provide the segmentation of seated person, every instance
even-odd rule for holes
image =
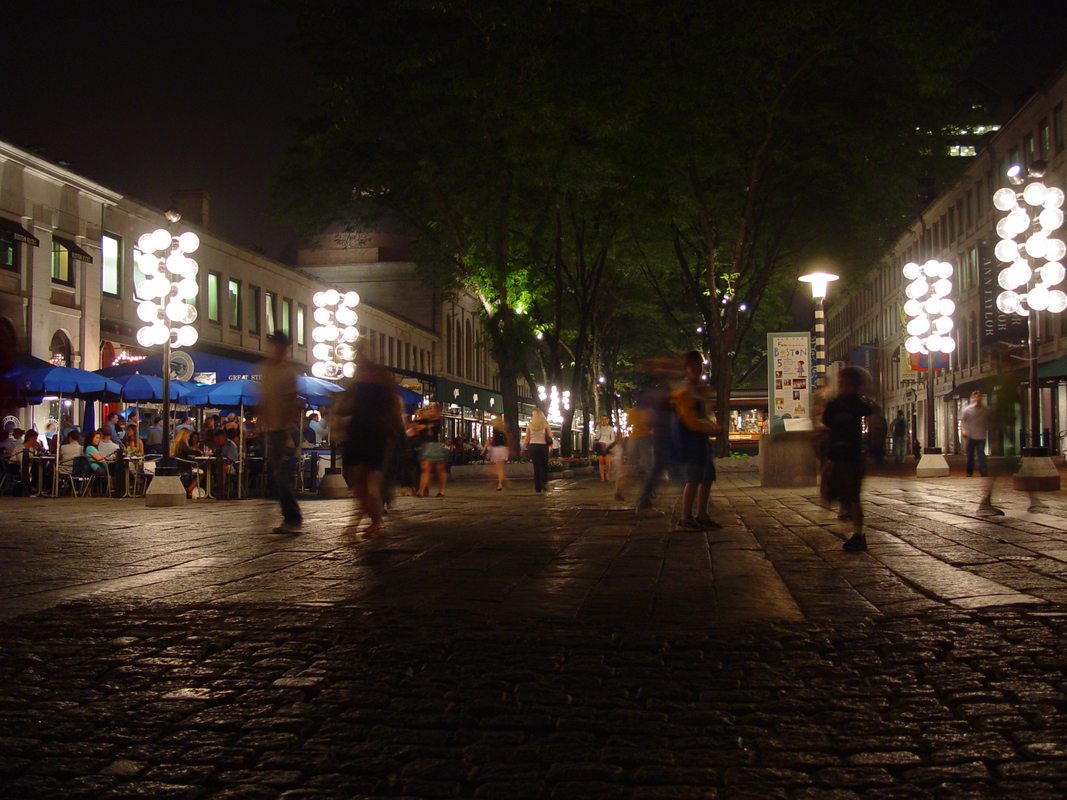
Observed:
[[[187,483],[186,488],[187,497],[191,500],[199,484],[199,472],[195,458],[203,455],[202,451],[192,446],[191,440],[194,435],[188,428],[183,428],[177,431],[171,450],[171,455],[174,457],[179,474],[183,476],[183,483]],[[185,477],[191,475],[191,480]]]
[[[84,453],[87,459],[91,475],[101,475],[106,474],[107,467],[106,458],[100,451],[100,447],[103,435],[101,429],[91,432],[88,442],[85,446]]]
[[[121,442],[116,443],[114,431],[109,423],[105,423],[99,430],[101,439],[97,449],[106,461],[111,462],[115,460],[116,454],[122,449]]]
[[[24,454],[28,452],[34,456],[38,456],[47,451],[36,430],[30,430],[25,435],[22,441],[15,448],[11,456],[8,466],[13,468],[22,474],[24,495],[28,491],[34,493],[40,492],[40,488],[37,483],[41,473],[39,469],[29,469],[29,464],[23,464]],[[51,465],[42,465],[48,467]]]
[[[145,452],[154,455],[163,455],[162,438],[163,431],[162,426],[162,417],[157,416],[153,419],[152,423],[147,429],[145,443]]]
[[[217,496],[221,498],[228,496],[227,491],[228,478],[239,458],[237,445],[224,429],[216,429],[214,433],[214,449],[216,477]]]
[[[12,431],[5,429],[0,429],[0,458],[4,461],[8,460],[15,447],[16,443],[12,436]]]
[[[132,424],[127,426],[124,439],[125,451],[127,458],[131,458],[145,455],[145,450],[144,443],[140,437],[138,431],[137,426]]]
[[[85,455],[79,431],[75,429],[68,432],[65,443],[60,446],[58,456],[58,468],[60,474],[71,474],[75,458]]]
[[[21,464],[24,451],[30,451],[32,455],[39,455],[44,451],[43,446],[39,439],[39,433],[35,430],[30,430],[24,436],[22,440],[16,443],[9,458],[9,462],[15,464]]]

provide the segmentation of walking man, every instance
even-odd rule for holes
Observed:
[[[829,442],[827,450],[827,463],[822,476],[822,494],[827,501],[837,500],[847,509],[853,523],[853,536],[843,544],[846,552],[859,552],[868,549],[863,526],[863,511],[860,499],[865,468],[863,449],[863,418],[873,412],[874,405],[860,394],[869,377],[866,371],[856,366],[847,366],[838,372],[838,395],[826,405],[822,419],[829,432]]]
[[[892,442],[893,455],[897,464],[904,463],[906,454],[907,426],[903,410],[898,410],[896,416],[890,425],[890,430]]]
[[[971,397],[971,404],[964,408],[960,417],[961,435],[965,441],[966,449],[966,473],[968,477],[973,476],[976,459],[980,475],[984,477],[988,475],[986,455],[986,441],[990,424],[990,408],[982,404],[983,396],[980,391],[973,391]]]
[[[295,451],[300,434],[300,407],[297,390],[297,373],[288,361],[290,341],[285,331],[277,330],[267,337],[271,347],[270,357],[262,365],[260,424],[266,435],[268,465],[281,506],[283,524],[274,529],[274,533],[295,533],[301,531],[302,515],[297,499],[297,494],[287,467],[288,460]]]

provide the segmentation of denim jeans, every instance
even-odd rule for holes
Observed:
[[[973,475],[976,457],[979,471],[982,476],[987,476],[987,465],[985,448],[986,440],[968,437],[966,441],[966,471],[968,476]]]
[[[285,430],[267,432],[268,458],[269,468],[281,506],[282,515],[286,523],[297,524],[302,523],[302,514],[298,504],[296,490],[288,469],[288,462],[293,450],[293,441],[290,432]]]

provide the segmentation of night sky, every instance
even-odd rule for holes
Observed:
[[[8,3],[4,10],[5,41],[0,51],[0,88],[6,101],[0,120],[0,139],[32,150],[112,189],[165,209],[173,189],[205,189],[211,196],[211,229],[235,243],[260,247],[270,255],[279,256],[291,235],[268,218],[267,190],[278,161],[295,136],[292,121],[306,111],[307,70],[287,42],[293,23],[291,12],[269,0],[192,1],[161,4],[115,0],[105,3],[63,3],[61,12],[45,17],[34,3]],[[1067,58],[1067,1],[1002,0],[1001,40],[973,70],[974,75],[1002,93],[1016,94],[1034,86]]]

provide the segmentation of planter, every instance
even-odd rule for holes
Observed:
[[[450,474],[450,480],[495,480],[495,467],[491,465],[479,464],[481,465],[456,465],[451,467]],[[533,463],[526,462],[524,463],[509,463],[505,465],[505,476],[512,479],[533,478]]]

